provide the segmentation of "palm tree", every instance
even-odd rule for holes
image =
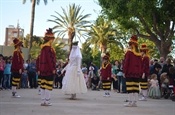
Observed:
[[[29,51],[30,52],[32,46],[33,36],[34,23],[35,15],[35,8],[36,4],[39,5],[40,1],[41,0],[30,0],[32,4],[31,17],[30,31],[30,38]],[[45,5],[47,5],[48,0],[47,2],[47,0],[43,0]],[[23,4],[25,4],[27,0],[23,0]],[[54,0],[52,0],[52,1],[53,1]]]
[[[58,43],[58,42],[60,38],[56,38],[54,41],[52,46],[53,46],[56,52],[56,59],[59,59],[60,61],[60,59],[64,61],[66,61],[66,60],[68,53],[66,49],[65,51],[64,47],[67,45],[63,42]]]
[[[91,28],[91,30],[89,34],[90,38],[89,36],[89,42],[95,46],[93,47],[99,47],[102,55],[106,53],[107,48],[107,44],[110,43],[114,43],[117,41],[114,41],[114,37],[116,36],[116,29],[113,28],[111,23],[112,22],[104,19],[105,18],[99,17],[96,22]]]
[[[50,16],[54,18],[53,20],[49,19],[48,21],[53,22],[56,24],[53,28],[54,32],[58,34],[58,38],[59,37],[63,38],[67,33],[68,37],[68,44],[70,45],[70,49],[68,50],[71,50],[72,44],[74,37],[78,37],[78,38],[81,42],[81,37],[85,38],[87,34],[85,33],[88,31],[88,27],[90,27],[90,21],[85,20],[91,15],[89,14],[83,15],[83,10],[81,13],[81,6],[79,5],[77,6],[74,4],[71,5],[70,4],[66,11],[65,9],[61,7],[62,9],[63,15],[55,11],[56,15],[52,15]]]

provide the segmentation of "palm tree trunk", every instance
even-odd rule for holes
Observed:
[[[68,31],[68,35],[69,39],[68,37],[68,43],[70,47],[69,48],[69,53],[68,57],[69,59],[70,51],[71,53],[73,39],[75,35],[75,31],[70,30]]]
[[[32,0],[32,5],[31,18],[30,31],[30,38],[29,51],[29,58],[30,56],[30,51],[32,47],[33,37],[34,24],[35,12],[36,0]]]
[[[106,53],[107,47],[106,43],[105,45],[103,44],[100,45],[101,51],[101,53],[102,55]]]

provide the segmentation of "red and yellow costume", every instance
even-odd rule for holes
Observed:
[[[52,72],[56,71],[56,54],[54,48],[52,48],[51,43],[49,41],[54,39],[53,33],[51,33],[48,29],[47,32],[45,35],[44,40],[47,42],[45,43],[41,46],[41,50],[39,58],[39,63],[37,64],[38,66],[38,71],[40,72],[41,80],[41,88],[44,89],[52,90],[53,86],[54,73]]]
[[[41,93],[41,106],[51,106],[50,99],[51,92],[53,88],[53,83],[54,77],[56,70],[56,54],[54,48],[50,45],[52,45],[53,41],[55,38],[53,32],[52,34],[52,29],[49,28],[48,30],[47,28],[44,39],[44,43],[41,46],[41,51],[39,57],[38,55],[37,64],[37,70],[41,79],[41,85],[40,83]]]
[[[148,54],[148,49],[146,45],[147,44],[142,44],[140,50],[141,52],[145,52],[144,53],[142,57],[142,73],[144,74],[144,78],[141,78],[140,83],[141,89],[146,90],[148,89],[148,81],[147,81],[149,74],[149,60],[150,62]]]
[[[23,68],[24,60],[23,55],[21,49],[20,49],[16,46],[22,46],[22,42],[16,38],[12,41],[14,42],[15,49],[13,53],[12,60],[11,73],[12,71],[12,86],[18,86],[20,81],[21,76]]]
[[[111,78],[112,80],[111,75],[111,69],[112,67],[109,61],[109,56],[107,55],[106,54],[103,58],[103,60],[108,60],[104,63],[102,63],[102,68],[101,66],[100,74],[102,82],[102,86],[104,90],[110,90],[111,88]]]
[[[126,85],[128,94],[129,93],[139,93],[139,78],[141,77],[142,71],[142,64],[141,66],[142,61],[141,54],[138,52],[136,52],[137,44],[137,38],[136,36],[132,36],[130,41],[129,43],[131,47],[132,45],[132,48],[126,52],[123,66],[123,70],[126,80]]]

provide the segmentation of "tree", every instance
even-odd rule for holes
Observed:
[[[23,45],[25,48],[29,48],[30,36],[28,33],[25,38],[24,36]]]
[[[60,59],[64,61],[66,61],[68,53],[66,49],[65,51],[64,48],[66,45],[66,44],[62,42],[58,43],[59,38],[56,38],[54,41],[52,46],[53,46],[56,52],[56,59],[60,60]]]
[[[92,61],[93,59],[92,54],[92,50],[90,46],[89,48],[90,44],[88,42],[84,42],[82,45],[81,51],[82,53],[82,58],[83,56],[82,60],[82,64],[84,64],[89,65]]]
[[[67,51],[63,49],[65,45],[65,44],[61,42],[61,43],[58,44],[58,38],[56,38],[53,43],[52,46],[55,50],[56,54],[56,59],[62,59],[64,62],[68,53]],[[36,40],[32,42],[32,46],[30,54],[31,54],[31,58],[32,58],[36,59],[40,53],[41,49],[41,46],[43,42],[43,39],[35,36],[36,39],[33,40]]]
[[[116,60],[120,60],[119,61],[123,59],[124,57],[124,53],[125,55],[124,49],[120,48],[118,45],[114,44],[107,44],[110,46],[108,46],[110,49],[109,54],[110,52],[110,59],[112,62]]]
[[[151,41],[147,39],[140,38],[138,42],[138,44],[141,44],[146,43],[147,46],[149,50],[148,55],[151,57],[149,58],[155,59],[159,59],[160,55],[157,51],[158,51],[158,49],[155,44]]]
[[[30,27],[30,38],[29,51],[29,53],[32,47],[33,37],[34,24],[35,14],[35,10],[36,2],[38,6],[40,2],[40,0],[30,0],[32,4],[31,15],[31,20],[30,24],[31,22]],[[47,0],[43,0],[45,5],[47,5],[48,0],[47,2]],[[23,0],[23,4],[25,4],[27,0]],[[53,1],[54,0],[52,0],[52,1]]]
[[[112,40],[116,35],[116,29],[114,29],[112,24],[111,21],[107,20],[106,21],[103,17],[99,17],[96,21],[94,25],[91,27],[91,31],[89,33],[89,40],[92,45],[94,45],[94,48],[98,48],[97,47],[100,49],[102,55],[106,53],[107,48],[107,44],[110,43],[115,42]]]
[[[68,34],[68,42],[70,46],[70,50],[71,50],[72,44],[72,40],[73,42],[74,37],[78,37],[81,42],[81,37],[85,37],[88,30],[88,27],[90,27],[91,22],[86,20],[90,15],[91,14],[87,14],[83,15],[83,10],[81,13],[81,6],[79,5],[77,6],[74,4],[71,5],[70,4],[66,11],[65,9],[61,7],[63,15],[55,11],[56,15],[50,15],[55,19],[50,19],[47,21],[54,22],[56,24],[53,28],[54,32],[58,34],[58,37],[62,37],[61,38],[65,37],[66,34]]]
[[[174,38],[175,28],[175,1],[173,0],[150,0],[152,1],[144,0],[129,0],[131,1],[125,0],[98,0],[99,4],[102,8],[105,14],[107,14],[110,19],[117,20],[121,25],[127,29],[132,29],[139,37],[150,40],[150,41],[154,42],[158,49],[161,57],[167,58],[166,57],[170,52],[170,48],[172,44],[173,36]]]

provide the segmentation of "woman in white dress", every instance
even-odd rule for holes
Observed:
[[[72,47],[69,57],[69,61],[67,65],[64,69],[63,71],[66,70],[65,77],[64,75],[63,81],[63,85],[62,89],[65,94],[71,94],[71,99],[75,99],[76,98],[76,94],[79,93],[85,93],[87,92],[87,88],[83,73],[82,72],[81,67],[82,55],[79,47],[78,46],[78,42],[74,42],[73,44],[72,42]]]

